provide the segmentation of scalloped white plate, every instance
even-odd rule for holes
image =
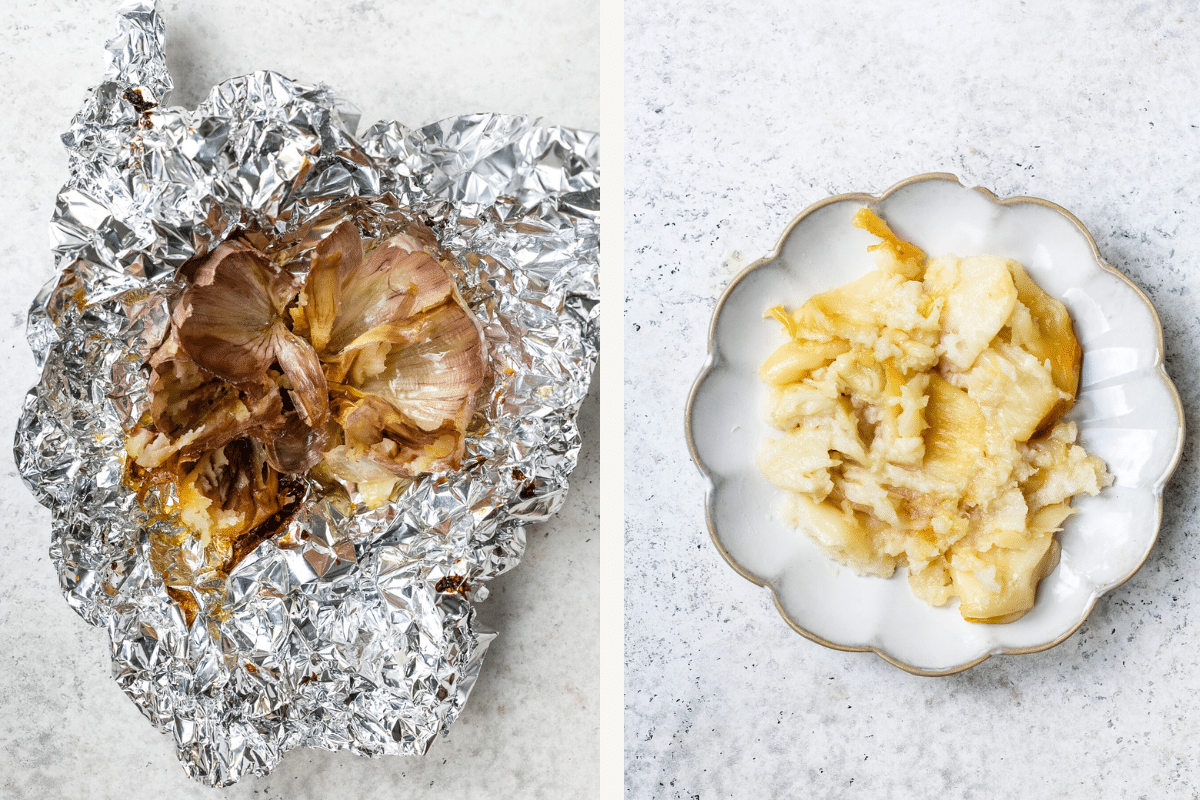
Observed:
[[[1073,215],[1050,202],[1033,198],[999,199],[985,189],[963,187],[954,175],[930,174],[904,180],[878,197],[862,194],[838,195],[808,208],[790,224],[773,253],[748,267],[728,287],[715,309],[709,340],[709,358],[689,397],[686,425],[692,457],[710,483],[705,504],[710,532],[721,553],[742,576],[771,590],[780,613],[801,635],[838,650],[872,651],[898,667],[925,676],[959,672],[994,654],[1037,652],[1063,641],[1083,623],[1098,597],[1129,579],[1147,558],[1159,529],[1163,488],[1181,453],[1184,418],[1177,391],[1163,369],[1162,327],[1150,302],[1136,286],[1103,262],[1089,233]],[[1081,496],[1059,537],[1063,550],[1059,566],[1041,583],[1034,608],[1016,622],[998,625],[968,623],[960,617],[956,600],[941,608],[932,608],[911,594],[904,569],[890,579],[860,577],[822,555],[805,535],[774,514],[778,490],[760,474],[754,457],[768,429],[759,414],[765,390],[756,376],[760,364],[785,339],[778,323],[763,319],[763,310],[781,303],[796,308],[812,295],[847,283],[874,267],[866,248],[877,239],[851,225],[851,218],[864,204],[880,214],[898,234],[933,255],[991,254],[1018,259],[1040,286],[1067,306],[1084,352],[1079,398],[1067,418],[1078,423],[1081,445],[1104,460],[1116,483],[1096,497]]]

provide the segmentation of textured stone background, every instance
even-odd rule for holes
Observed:
[[[172,103],[192,107],[220,80],[268,67],[305,82],[325,82],[363,111],[362,130],[378,119],[395,119],[413,126],[476,111],[524,113],[558,124],[597,130],[600,68],[598,5],[563,1],[425,3],[199,0],[164,0],[169,63],[177,88]],[[292,751],[269,779],[249,778],[221,795],[232,798],[514,797],[545,798],[586,797],[597,780],[595,761],[601,656],[598,641],[598,391],[594,390],[580,419],[585,442],[568,503],[554,520],[531,530],[525,562],[492,585],[494,595],[480,607],[481,618],[502,633],[487,654],[481,679],[450,737],[436,743],[427,757],[374,760],[313,750]],[[107,635],[83,623],[63,602],[48,556],[50,513],[33,502],[7,456],[0,468],[0,516],[5,522],[0,580],[0,798],[213,798],[214,793],[186,778],[177,763],[171,739],[156,732],[110,679]],[[117,3],[36,0],[0,4],[0,103],[5,115],[5,141],[0,150],[0,209],[4,291],[0,296],[1,443],[11,443],[21,398],[38,377],[24,337],[25,309],[54,269],[46,233],[56,194],[68,173],[60,137],[90,87],[102,78]]]
[[[835,652],[802,639],[779,618],[767,593],[734,574],[710,543],[702,513],[703,485],[686,452],[682,415],[689,386],[702,365],[711,309],[729,278],[773,247],[787,222],[812,202],[843,191],[879,192],[911,174],[945,170],[1000,194],[1042,196],[1072,210],[1092,232],[1105,259],[1147,291],[1163,319],[1169,372],[1177,382],[1192,431],[1200,382],[1197,321],[1200,239],[1200,4],[1178,0],[1154,3],[1066,2],[891,3],[630,1],[626,2],[626,509],[626,789],[629,798],[1200,797],[1200,692],[1196,692],[1200,638],[1191,620],[1199,605],[1195,432],[1168,488],[1160,541],[1139,574],[1100,601],[1086,624],[1062,645],[1040,654],[994,658],[956,677],[912,677],[870,654]]]

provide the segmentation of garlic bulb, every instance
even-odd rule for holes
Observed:
[[[487,372],[482,332],[441,260],[431,232],[415,224],[391,237],[365,241],[349,219],[338,223],[305,257],[287,260],[263,250],[261,234],[224,243],[186,271],[191,277],[173,307],[170,333],[149,359],[151,410],[127,439],[132,477],[147,484],[173,483],[180,522],[200,538],[205,555],[203,573],[226,574],[256,543],[280,530],[303,495],[292,476],[306,474],[331,491],[341,487],[353,502],[372,507],[388,502],[399,483],[420,475],[457,468],[463,456],[466,431]],[[178,578],[180,565],[172,561],[169,571]]]

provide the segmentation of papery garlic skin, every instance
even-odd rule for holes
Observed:
[[[466,306],[445,267],[432,254],[431,242],[405,232],[385,239],[366,253],[352,223],[342,222],[314,250],[311,268],[293,315],[296,330],[306,332],[325,368],[334,422],[331,447],[313,474],[341,484],[369,507],[380,504],[402,478],[454,468],[460,463],[465,445],[465,433],[475,408],[475,397],[486,377],[485,345],[480,326]]]

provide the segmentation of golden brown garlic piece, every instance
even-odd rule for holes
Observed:
[[[299,483],[287,476],[307,473],[326,485],[341,484],[354,500],[373,507],[387,502],[399,481],[460,466],[467,430],[486,371],[481,330],[442,263],[435,258],[436,242],[424,227],[365,244],[352,221],[338,224],[312,251],[303,280],[303,262],[279,263],[244,240],[224,243],[191,269],[191,280],[175,304],[169,336],[149,360],[151,410],[126,441],[136,480],[176,486],[179,520],[201,537],[206,568],[192,573],[227,573],[249,550],[238,543],[251,538],[254,544],[280,530],[299,499]],[[179,560],[161,560],[177,578]]]

